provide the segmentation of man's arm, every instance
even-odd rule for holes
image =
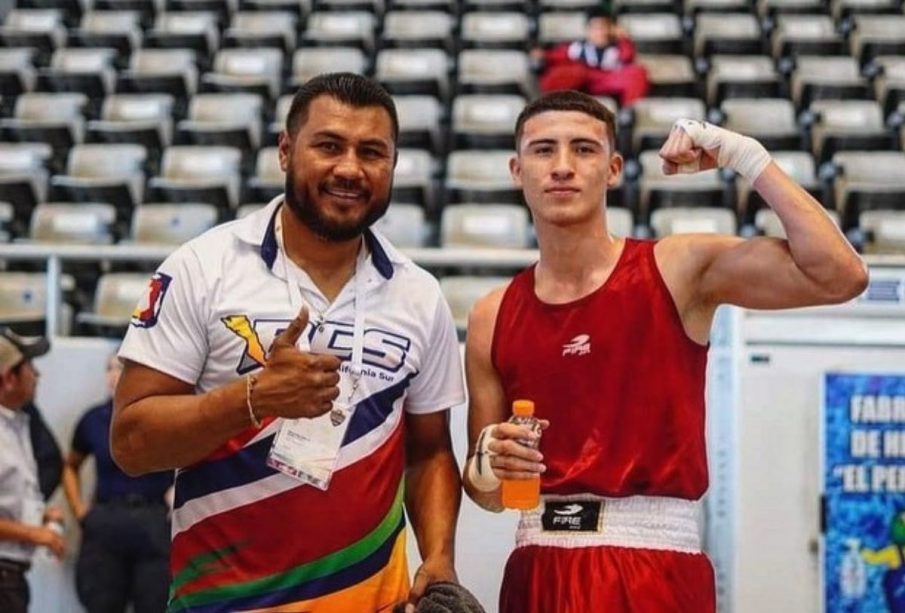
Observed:
[[[860,294],[867,285],[867,271],[864,263],[816,200],[794,181],[774,162],[765,160],[764,168],[754,177],[753,186],[778,216],[789,239],[757,238],[747,240],[731,236],[677,235],[663,240],[657,247],[657,258],[677,303],[683,311],[708,311],[723,303],[758,309],[790,308],[843,302]],[[661,152],[667,173],[676,172],[681,165],[698,164],[701,170],[715,167],[721,157],[719,149],[707,149],[702,145],[720,142],[719,138],[706,141],[694,140],[681,127],[672,131]],[[727,145],[747,154],[745,147],[760,147],[759,143],[713,126],[708,126],[702,133],[708,138],[716,129]],[[724,166],[733,167],[731,158],[722,162]],[[743,163],[742,168],[758,167]]]
[[[449,433],[449,410],[424,414],[405,414],[406,456],[406,507],[419,547],[423,563],[414,578],[410,599],[412,603],[416,602],[429,584],[439,581],[457,581],[454,566],[454,536],[461,499],[461,485]]]
[[[63,490],[71,511],[77,520],[80,521],[87,515],[88,508],[82,496],[81,488],[80,469],[86,457],[86,455],[72,449],[68,455],[63,466],[62,479]]]
[[[518,439],[535,438],[535,434],[523,426],[516,426],[507,422],[510,412],[500,380],[492,363],[491,352],[495,322],[505,288],[499,288],[478,301],[470,314],[466,342],[466,376],[469,395],[468,435],[469,445],[463,479],[465,491],[474,502],[486,510],[497,512],[502,511],[500,480],[535,478],[544,470],[541,453],[519,443]],[[542,421],[542,427],[546,427],[548,422]]]
[[[65,544],[61,535],[44,526],[34,526],[7,519],[0,519],[0,541],[11,541],[39,546],[48,547],[59,559],[64,555]]]
[[[133,475],[184,467],[200,461],[229,440],[252,425],[247,404],[247,381],[243,378],[203,394],[194,394],[194,386],[146,366],[127,361],[115,394],[113,423],[111,429],[111,450],[114,460],[128,474]],[[303,310],[275,340],[265,367],[258,373],[251,399],[257,418],[278,417],[315,417],[329,411],[339,392],[338,388],[340,360],[334,356],[316,355],[299,351],[295,346],[308,321],[308,311]]]

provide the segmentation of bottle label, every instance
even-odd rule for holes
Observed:
[[[543,513],[541,517],[542,528],[544,532],[594,532],[598,533],[602,531],[602,510],[604,502],[600,500],[574,500],[570,501],[545,501]]]

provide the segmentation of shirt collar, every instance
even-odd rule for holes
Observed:
[[[1,405],[0,406],[0,419],[5,420],[12,424],[16,424],[27,423],[29,417],[25,411],[21,409],[19,410],[14,410]]]
[[[276,216],[283,201],[283,195],[279,195],[262,209],[254,212],[236,223],[235,235],[244,242],[260,247],[260,257],[271,270],[279,252],[275,229]],[[387,280],[391,279],[394,273],[394,264],[401,264],[408,259],[395,249],[387,240],[368,227],[363,234],[374,268]]]

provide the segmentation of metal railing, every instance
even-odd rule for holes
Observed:
[[[45,327],[47,335],[52,336],[58,334],[62,300],[61,281],[63,261],[100,262],[161,262],[175,249],[170,245],[55,245],[22,243],[22,244],[0,244],[0,260],[11,261],[46,261],[46,296]],[[403,248],[402,251],[420,265],[427,268],[452,267],[496,268],[518,270],[535,261],[538,255],[536,250],[495,249],[481,248]]]

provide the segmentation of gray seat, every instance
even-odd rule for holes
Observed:
[[[715,13],[702,13],[697,16],[694,39],[694,54],[699,57],[716,53],[756,54],[761,52],[761,31],[760,24],[755,16],[746,12],[729,14]]]
[[[211,57],[219,46],[219,33],[218,16],[215,12],[205,11],[168,11],[157,14],[154,26],[147,34],[147,40],[152,41],[150,46],[174,48],[190,48],[207,57]]]
[[[390,92],[397,95],[410,94],[427,94],[446,100],[451,92],[448,78],[449,60],[445,52],[439,49],[423,48],[421,49],[384,49],[377,54],[374,77],[388,88]]]
[[[405,248],[418,248],[426,246],[430,230],[425,214],[424,208],[416,204],[398,203],[392,203],[382,218],[375,223],[374,228],[388,239],[395,246]]]
[[[424,150],[400,148],[394,174],[393,197],[394,201],[421,204],[432,210],[436,204],[436,199],[433,176],[435,169],[435,163],[430,153]]]
[[[867,97],[868,87],[867,81],[861,75],[859,66],[854,58],[845,57],[799,56],[796,62],[796,67],[790,82],[792,98],[798,108],[807,108],[813,100],[863,98]]]
[[[694,98],[671,98],[651,97],[636,101],[633,108],[633,124],[631,128],[631,141],[633,152],[658,147],[664,142],[676,120],[683,118],[703,120],[705,116],[705,106],[701,100]]]
[[[83,202],[107,202],[113,204],[127,214],[136,204],[142,201],[145,177],[143,169],[147,156],[144,146],[132,144],[88,144],[74,147],[70,153],[67,165],[67,174],[51,177],[52,198]]]
[[[619,16],[618,24],[625,29],[634,42],[639,53],[658,54],[677,54],[682,52],[682,48],[684,33],[678,16],[671,13],[646,13],[642,14],[624,14]]]
[[[880,69],[880,73],[874,80],[874,89],[876,98],[884,110],[888,114],[900,107],[902,102],[905,102],[905,55],[901,56],[879,56],[873,61]]]
[[[31,48],[0,48],[0,94],[7,96],[17,96],[25,92],[31,91],[34,87],[36,79],[36,70],[34,64],[35,50]]]
[[[891,210],[875,210],[862,212],[859,217],[859,227],[866,238],[864,251],[868,254],[905,255],[905,211]]]
[[[905,16],[881,15],[855,15],[854,20],[854,30],[850,33],[849,46],[851,54],[859,60],[862,64],[876,56],[889,55],[905,56]]]
[[[278,147],[266,147],[259,150],[257,154],[254,176],[249,179],[249,187],[253,192],[257,200],[267,201],[284,191],[285,183],[285,175],[280,167]]]
[[[441,247],[494,247],[519,249],[529,247],[531,239],[530,220],[527,209],[523,206],[510,204],[457,204],[446,206],[443,210],[441,221]]]
[[[650,96],[654,97],[683,96],[692,96],[696,94],[696,85],[697,77],[690,58],[684,55],[642,54],[637,57],[637,61],[646,69],[650,85]]]
[[[385,15],[382,41],[390,46],[411,47],[437,47],[443,49],[452,50],[452,31],[454,24],[453,18],[449,13],[442,11],[419,11],[405,10],[403,11],[390,11]]]
[[[318,45],[350,45],[359,47],[370,53],[374,50],[375,44],[374,32],[376,25],[376,19],[374,13],[358,11],[344,11],[340,12],[316,12],[310,15],[304,35],[305,40]]]
[[[586,18],[584,12],[549,12],[541,14],[538,18],[538,42],[543,45],[548,45],[574,41],[582,39],[585,33]]]
[[[190,49],[138,49],[130,57],[129,69],[120,73],[117,87],[117,91],[137,93],[166,93],[178,98],[186,98],[197,92],[198,82],[198,73],[195,50]]]
[[[452,130],[458,147],[467,148],[477,148],[481,147],[502,148],[511,144],[514,136],[514,127],[518,116],[525,107],[526,101],[523,97],[511,95],[476,95],[459,95],[453,100],[452,119]]]
[[[239,193],[241,152],[235,148],[215,146],[171,146],[164,151],[161,167],[161,175],[150,179],[149,187],[154,193],[153,198],[173,202],[201,202],[215,205],[220,209],[235,209],[238,203]]]
[[[287,54],[296,48],[296,37],[297,15],[289,11],[241,11],[235,13],[232,17],[229,28],[224,32],[224,41],[239,47],[275,47]]]
[[[529,95],[532,93],[532,78],[528,56],[523,51],[474,49],[462,51],[458,57],[458,85],[464,93],[501,93]]]
[[[25,231],[24,225],[35,205],[46,200],[48,171],[47,166],[52,156],[52,151],[49,145],[42,143],[0,143],[0,201],[8,202],[13,208],[13,228],[17,234]]]
[[[201,80],[206,86],[217,91],[232,92],[244,92],[258,94],[273,100],[279,94],[282,75],[283,55],[281,49],[269,48],[251,48],[247,49],[225,49],[218,52],[215,58],[212,72],[204,75]]]
[[[131,235],[132,241],[139,244],[149,244],[180,245],[210,229],[217,223],[218,215],[216,208],[207,204],[180,203],[175,205],[163,204],[144,205],[137,208],[133,216]]]
[[[20,324],[37,324],[44,321],[46,316],[46,273],[41,273],[0,272],[0,322],[7,325]]]
[[[839,170],[834,180],[833,187],[837,209],[846,228],[856,225],[859,214],[867,210],[905,210],[905,153],[888,151],[852,151],[836,153],[833,157],[833,165]]]
[[[711,59],[706,81],[707,97],[708,104],[717,105],[725,98],[738,97],[742,98],[767,97],[775,97],[779,95],[780,79],[771,57],[762,55],[715,55]]]
[[[116,219],[116,210],[112,205],[97,203],[45,203],[37,206],[32,215],[29,237],[33,241],[44,243],[100,245],[112,243],[112,226]]]
[[[350,72],[358,74],[364,74],[367,67],[367,58],[361,49],[354,47],[318,47],[297,49],[293,55],[291,84],[296,87],[301,85],[313,77],[323,73],[334,71]]]
[[[524,48],[525,42],[529,38],[531,24],[528,18],[524,13],[516,12],[487,12],[482,11],[465,13],[462,17],[461,26],[461,43],[467,47],[483,47]]]
[[[433,96],[421,95],[408,95],[406,96],[394,96],[394,101],[396,105],[400,131],[400,146],[430,149],[435,155],[440,153],[443,145],[441,119],[443,111],[439,100]]]
[[[834,20],[840,20],[853,14],[858,15],[878,15],[889,16],[902,15],[901,1],[896,0],[830,0],[830,12]]]
[[[513,154],[512,149],[487,151],[483,150],[464,150],[454,151],[449,154],[447,165],[447,173],[444,186],[447,194],[446,202],[511,203],[520,203],[522,194],[514,186],[509,170],[509,161]]]
[[[64,23],[62,11],[54,9],[31,9],[13,8],[7,14],[3,24],[0,28],[0,38],[7,47],[29,47],[39,49],[43,54],[48,55],[55,49],[63,46],[66,35],[66,28]]]
[[[781,14],[776,17],[776,26],[771,35],[771,45],[773,58],[777,58],[793,55],[815,55],[838,54],[844,52],[844,41],[841,35],[837,32],[833,20],[827,15],[809,15]]]
[[[111,10],[89,10],[82,16],[79,28],[70,34],[70,40],[78,41],[79,46],[94,47],[108,47],[116,49],[119,54],[125,55],[140,47],[143,37],[141,27],[141,14],[137,11]]]
[[[893,141],[892,135],[886,129],[881,108],[876,102],[857,100],[824,100],[815,102],[811,106],[811,111],[815,114],[816,120],[811,129],[812,152],[820,162],[827,161],[836,151],[847,150],[857,150],[886,149],[891,148]]]
[[[92,140],[113,143],[135,143],[145,146],[148,150],[158,151],[172,142],[174,98],[169,94],[115,94],[105,98],[101,111],[101,119],[87,122],[87,133]]]
[[[256,149],[260,146],[263,105],[261,97],[250,93],[230,93],[226,94],[198,94],[190,100],[188,119],[179,122],[177,129],[191,143],[201,145],[220,145],[237,147],[243,150]]]

